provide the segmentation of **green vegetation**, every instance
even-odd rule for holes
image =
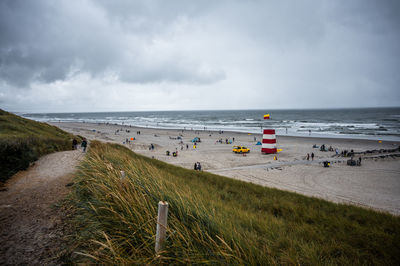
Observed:
[[[263,187],[207,173],[188,170],[138,155],[119,145],[92,142],[91,147],[77,175],[71,199],[76,209],[75,221],[78,229],[75,237],[78,259],[85,262],[111,264],[231,264],[310,264],[315,265],[328,264],[381,264],[392,265],[397,264],[400,251],[400,218],[352,206],[337,204],[288,192]],[[157,206],[159,200],[169,201],[168,234],[166,249],[158,255],[154,254]],[[126,171],[126,178],[121,181],[120,170]]]
[[[0,109],[0,183],[5,181],[18,171],[26,169],[30,163],[36,160],[41,156],[55,151],[68,150],[72,148],[71,142],[74,136],[61,130],[57,127],[23,118]]]

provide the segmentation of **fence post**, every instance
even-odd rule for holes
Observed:
[[[158,212],[157,223],[156,238],[155,249],[156,253],[159,253],[164,247],[166,235],[167,222],[168,212],[168,203],[161,200],[158,204]]]

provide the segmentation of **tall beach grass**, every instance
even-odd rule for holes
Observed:
[[[73,195],[71,199],[76,209],[75,222],[79,228],[75,236],[77,261],[111,264],[254,264],[306,264],[310,265],[331,264],[397,264],[400,252],[400,219],[391,215],[351,206],[333,203],[288,192],[268,188],[227,178],[204,172],[198,172],[170,165],[157,160],[138,155],[119,145],[92,142],[91,147],[77,175]],[[155,254],[154,250],[157,213],[157,204],[162,199],[170,204],[166,248],[159,254]],[[126,171],[126,179],[121,179],[120,170]]]
[[[0,109],[0,183],[5,181],[18,171],[26,169],[30,163],[36,160],[41,156],[52,152],[72,149],[72,145],[71,142],[73,138],[79,138],[62,130],[57,127],[23,118]]]

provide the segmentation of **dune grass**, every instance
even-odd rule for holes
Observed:
[[[227,178],[204,172],[198,172],[170,165],[163,162],[138,155],[120,145],[92,142],[90,149],[77,175],[72,201],[76,208],[75,221],[79,229],[75,236],[78,257],[77,261],[111,264],[229,264],[306,264],[310,265],[365,264],[381,264],[392,265],[397,264],[400,251],[400,218],[390,215],[352,206],[337,204],[288,192],[268,188]],[[157,203],[161,200],[169,201],[168,236],[165,250],[158,255],[154,254],[157,207]],[[121,181],[120,170],[126,171],[126,178]]]
[[[72,148],[71,140],[75,137],[78,141],[79,138],[62,130],[57,127],[23,118],[0,109],[0,183],[5,181],[18,171],[26,169],[30,163],[36,160],[41,156],[55,151],[68,150]]]

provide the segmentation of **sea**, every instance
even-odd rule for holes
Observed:
[[[19,114],[24,117],[43,122],[70,122],[93,123],[103,123],[143,127],[147,128],[228,131],[251,133],[261,133],[263,128],[275,129],[277,135],[299,136],[372,139],[400,141],[400,107],[393,108],[376,108],[342,109],[276,110],[224,110],[192,111],[146,111],[124,112],[97,112],[75,113],[27,113]],[[270,114],[270,119],[264,120],[264,114]]]

